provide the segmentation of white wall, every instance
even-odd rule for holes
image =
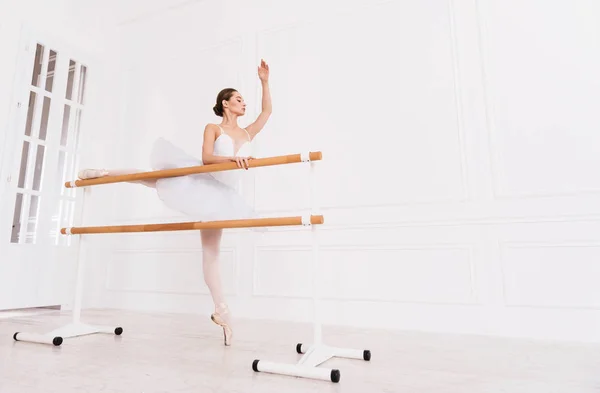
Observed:
[[[326,223],[322,230],[325,323],[484,334],[600,341],[600,264],[599,148],[600,54],[597,23],[600,7],[591,0],[549,2],[541,0],[314,1],[294,2],[231,0],[173,3],[162,12],[153,12],[120,24],[123,92],[112,111],[120,123],[121,143],[114,146],[114,166],[148,167],[149,149],[155,137],[164,136],[200,156],[203,125],[220,120],[211,113],[217,91],[230,85],[240,90],[250,104],[248,123],[259,112],[260,99],[256,65],[264,57],[272,67],[273,117],[254,145],[259,156],[321,150],[324,154],[319,181]],[[208,315],[212,306],[202,279],[199,235],[195,233],[158,233],[94,238],[89,306],[202,313]],[[310,232],[295,228],[273,230],[263,236],[245,231],[228,231],[223,243],[222,269],[232,309],[240,317],[310,320]],[[251,170],[244,182],[244,193],[265,216],[297,212],[306,207],[303,165]],[[116,185],[87,207],[97,213],[92,224],[185,220],[162,206],[152,191],[131,185]]]

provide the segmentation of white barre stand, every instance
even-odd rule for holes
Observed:
[[[42,334],[22,332],[16,332],[13,336],[14,341],[20,341],[44,344],[51,344],[55,346],[60,346],[63,342],[65,338],[69,338],[100,333],[120,335],[124,332],[122,327],[104,326],[96,326],[85,324],[81,322],[81,312],[83,293],[83,285],[85,270],[85,260],[82,256],[82,248],[83,236],[80,235],[77,247],[77,256],[78,260],[77,265],[77,271],[76,286],[73,309],[72,322],[50,332]],[[83,209],[85,197],[86,193],[90,191],[88,187],[85,187],[81,207]],[[71,235],[68,228],[67,235]],[[59,232],[58,236],[62,235]]]
[[[296,344],[296,351],[300,354],[304,354],[297,364],[276,363],[255,359],[252,364],[252,369],[256,372],[263,372],[330,381],[336,383],[340,382],[341,374],[339,369],[321,368],[317,366],[335,357],[357,359],[368,361],[371,359],[371,352],[367,350],[350,349],[327,346],[322,341],[322,332],[319,297],[320,280],[318,272],[319,266],[319,244],[316,226],[311,224],[309,218],[302,223],[306,226],[311,225],[312,240],[313,300],[314,319],[313,324],[314,334],[312,346],[300,343]],[[310,197],[313,214],[317,214],[315,166],[315,162],[311,160],[309,177],[310,185]],[[309,161],[308,157],[303,154],[303,161]]]

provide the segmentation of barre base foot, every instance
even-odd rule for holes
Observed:
[[[38,333],[18,332],[14,333],[13,338],[15,341],[19,341],[43,344],[58,346],[62,345],[64,339],[69,338],[101,333],[108,334],[120,335],[124,332],[122,327],[103,326],[96,326],[79,323],[71,323],[47,333],[40,334]]]
[[[101,333],[104,334],[109,334],[120,335],[123,333],[123,329],[121,327],[107,326],[99,326],[91,325],[80,323],[72,323],[54,330],[48,334],[60,335],[64,338],[69,338]]]
[[[337,383],[340,381],[341,375],[340,371],[337,369],[319,368],[301,365],[278,363],[263,361],[257,359],[253,362],[252,367],[255,372],[261,372],[284,375],[298,377],[322,380]]]
[[[316,345],[309,345],[298,343],[296,346],[296,352],[303,355],[297,364],[287,364],[268,362],[260,360],[253,360],[252,369],[256,372],[263,372],[329,381],[336,383],[340,382],[341,374],[339,370],[322,367],[316,367],[335,357],[369,361],[371,358],[371,352],[367,350],[352,349],[333,347],[320,344]]]
[[[315,350],[322,353],[321,357],[327,357],[327,359],[335,357],[353,359],[369,361],[371,360],[371,350],[364,350],[344,348],[333,347],[327,346],[318,346],[319,350]],[[296,352],[299,354],[308,354],[311,350],[312,346],[306,344],[298,343],[296,346]],[[317,355],[314,354],[310,356],[314,359]]]
[[[54,335],[50,333],[48,334],[42,334],[22,332],[16,332],[13,336],[14,341],[19,341],[35,343],[59,346],[63,343],[64,340],[63,337]]]

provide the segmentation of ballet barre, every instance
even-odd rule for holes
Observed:
[[[300,216],[211,221],[126,225],[98,226],[85,226],[64,228],[60,231],[62,235],[82,235],[116,233],[173,231],[284,226],[311,226],[312,248],[311,268],[313,275],[313,342],[309,344],[299,343],[295,347],[297,354],[303,354],[296,364],[279,363],[256,359],[251,363],[252,371],[323,380],[336,383],[340,381],[341,375],[340,370],[317,366],[335,357],[369,361],[372,353],[368,350],[333,347],[323,344],[320,311],[320,290],[321,284],[319,274],[319,240],[316,227],[324,223],[324,215],[317,214],[318,208],[316,195],[315,162],[322,159],[322,152],[309,152],[309,153],[280,156],[249,160],[249,168],[304,162],[310,162],[309,182],[311,214]],[[106,326],[94,326],[81,323],[80,318],[83,293],[84,259],[81,254],[83,235],[77,244],[78,250],[77,275],[72,324],[46,334],[15,333],[13,337],[17,341],[26,341],[60,346],[64,338],[99,333],[122,335],[123,331],[122,327]],[[88,191],[90,186],[104,184],[166,178],[221,171],[241,169],[233,162],[146,172],[127,175],[107,176],[98,178],[65,182],[65,188],[87,187],[83,191]]]
[[[143,180],[169,178],[204,173],[216,172],[242,169],[234,162],[225,162],[227,163],[212,164],[188,167],[145,172],[124,175],[108,176],[90,179],[69,181],[65,183],[65,187],[71,188],[113,183],[137,181]],[[322,159],[322,152],[309,152],[307,153],[277,156],[264,158],[252,159],[248,160],[248,167],[253,168],[296,163],[317,161]]]
[[[188,222],[156,224],[123,225],[117,226],[105,226],[62,228],[60,232],[64,235],[89,234],[114,233],[148,232],[169,231],[180,231],[210,229],[230,229],[237,228],[268,227],[324,224],[324,217],[321,215],[312,215],[310,216],[298,216],[231,220]]]

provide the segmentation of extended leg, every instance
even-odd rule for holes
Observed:
[[[84,169],[77,174],[80,179],[88,179],[109,176],[115,176],[133,174],[137,173],[146,172],[145,170],[133,169]],[[143,185],[151,188],[155,188],[156,184],[156,179],[152,179],[148,180],[143,180],[131,181],[130,183],[142,184]]]

